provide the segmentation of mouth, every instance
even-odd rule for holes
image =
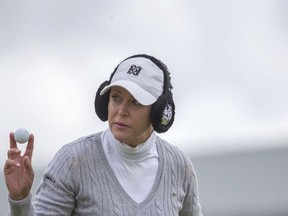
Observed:
[[[122,122],[115,122],[114,124],[117,128],[121,128],[119,129],[130,127],[128,125]]]

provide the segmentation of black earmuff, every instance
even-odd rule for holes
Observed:
[[[101,84],[96,93],[96,95],[94,103],[95,111],[98,117],[103,121],[107,121],[108,119],[108,108],[109,98],[110,90],[103,95],[100,95],[100,93],[104,87],[110,84],[110,81],[106,81]]]
[[[96,115],[103,121],[108,121],[108,107],[110,90],[103,95],[100,95],[100,93],[104,87],[109,85],[119,65],[124,61],[130,58],[141,57],[147,58],[149,59],[160,68],[163,72],[164,77],[163,90],[162,94],[152,106],[151,111],[151,119],[152,125],[155,131],[159,133],[166,132],[172,125],[174,121],[175,113],[175,105],[173,100],[173,96],[171,91],[172,87],[170,80],[170,74],[166,65],[159,60],[152,56],[151,56],[145,54],[135,55],[127,58],[120,63],[115,69],[111,75],[109,81],[106,81],[101,84],[96,93],[94,104]]]
[[[146,58],[148,58],[155,64],[163,71],[164,81],[163,86],[163,90],[162,94],[152,106],[151,115],[151,119],[153,127],[156,132],[161,133],[166,132],[172,125],[174,121],[175,113],[175,105],[173,100],[172,89],[170,74],[166,65],[162,62],[154,57],[149,56]]]

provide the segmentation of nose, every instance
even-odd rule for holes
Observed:
[[[127,102],[123,102],[119,105],[118,110],[118,114],[122,116],[127,116],[129,112],[128,109],[129,111],[128,107],[128,103]]]

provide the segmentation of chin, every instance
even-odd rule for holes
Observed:
[[[112,135],[113,133],[114,138],[120,142],[124,142],[124,141],[127,137],[127,135],[120,131],[116,131],[112,130]]]

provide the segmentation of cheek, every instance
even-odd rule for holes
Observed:
[[[111,103],[109,101],[108,106],[108,122],[109,120],[110,119],[111,119],[115,112],[115,109]]]
[[[146,112],[145,117],[146,121],[148,124],[151,123],[151,111],[150,110]]]
[[[150,110],[146,110],[142,112],[136,112],[137,117],[133,118],[136,119],[137,119],[137,121],[141,122],[141,124],[146,126],[151,124],[151,117]]]

